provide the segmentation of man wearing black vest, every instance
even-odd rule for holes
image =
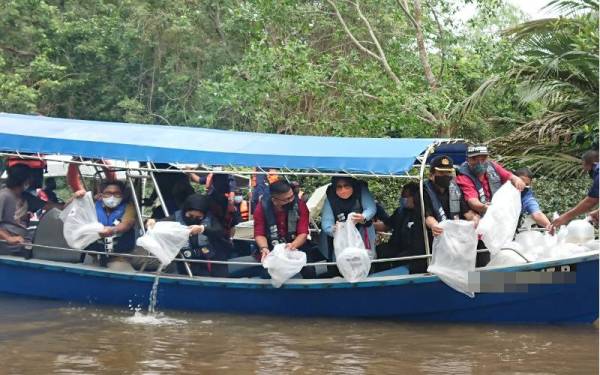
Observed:
[[[430,162],[430,173],[429,180],[424,182],[424,193],[425,223],[429,230],[431,235],[436,236],[442,234],[443,230],[438,224],[445,220],[464,219],[472,221],[476,227],[480,217],[477,213],[469,209],[458,186],[454,177],[454,172],[453,161],[449,156],[441,155],[433,158]]]
[[[269,189],[270,196],[266,199],[261,199],[254,214],[254,238],[259,250],[261,262],[277,244],[286,244],[286,248],[306,252],[308,263],[322,259],[317,256],[318,250],[314,249],[307,240],[309,232],[309,211],[305,202],[297,197],[289,183],[283,180],[279,180],[270,184]],[[300,272],[304,278],[316,278],[314,267],[306,267]]]

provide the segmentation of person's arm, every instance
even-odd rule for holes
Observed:
[[[385,232],[389,231],[389,227],[382,221],[377,221],[373,223],[376,232]]]
[[[260,260],[264,259],[264,258],[269,252],[269,247],[268,242],[265,231],[265,219],[262,204],[258,204],[255,209],[254,216],[254,239],[257,246],[259,250],[261,256]]]
[[[480,220],[480,215],[474,211],[472,210],[467,210],[463,215],[466,220],[473,222],[474,227],[477,228],[478,225]]]
[[[433,236],[438,236],[442,234],[443,233],[443,229],[439,226],[439,223],[435,217],[431,216],[427,216],[425,220],[425,223],[428,228],[432,231]]]
[[[3,240],[7,242],[7,244],[12,245],[16,245],[22,243],[26,242],[25,241],[23,237],[18,235],[13,235],[3,229],[0,229],[0,240]]]
[[[597,209],[589,213],[589,215],[593,223],[597,226],[598,226],[599,220],[599,210]]]
[[[323,208],[321,214],[321,228],[325,233],[331,237],[334,237],[335,220],[331,206],[327,198],[324,203]]]
[[[472,210],[481,215],[485,214],[489,206],[489,204],[484,204],[480,202],[479,198],[469,198],[471,199],[467,199],[467,203],[471,210]]]
[[[368,189],[366,184],[362,186],[361,193],[361,204],[363,208],[362,216],[364,221],[369,221],[376,215],[377,209],[375,201]]]
[[[593,210],[598,204],[598,198],[593,198],[588,196],[581,200],[576,206],[553,221],[552,224],[553,227],[559,227],[566,224],[578,216],[584,214]]]
[[[548,230],[550,230],[551,226],[551,222],[550,221],[542,211],[537,211],[539,212],[536,212],[531,215],[537,225]]]
[[[517,190],[522,191],[526,186],[521,178],[513,174],[507,170],[500,164],[496,162],[492,162],[495,167],[495,169],[499,176],[503,185],[506,181],[510,181]]]

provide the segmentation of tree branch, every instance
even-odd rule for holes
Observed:
[[[413,16],[411,14],[408,8],[408,4],[407,4],[406,0],[397,0],[397,2],[401,9],[407,17],[412,24],[415,29],[418,27],[417,23]]]
[[[349,29],[334,1],[330,0],[326,1],[331,5],[334,10],[337,17],[346,33],[350,38],[355,45],[362,51],[379,61],[382,59],[376,54],[362,45],[355,37]]]
[[[36,54],[31,52],[19,50],[15,48],[3,45],[0,45],[0,49],[10,52],[17,55],[28,57],[34,57],[37,55]]]
[[[358,0],[356,0],[355,7],[357,11],[359,16],[367,28],[370,36],[376,47],[379,53],[380,61],[384,68],[387,73],[397,85],[400,85],[400,81],[396,74],[394,73],[389,65],[387,58],[379,42],[377,37],[375,35],[370,23],[361,11]]]

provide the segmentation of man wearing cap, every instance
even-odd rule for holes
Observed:
[[[480,215],[484,215],[488,208],[492,198],[495,193],[506,181],[510,181],[519,191],[523,191],[526,185],[521,179],[508,171],[498,163],[488,159],[489,154],[487,146],[483,145],[468,146],[467,155],[467,160],[458,169],[459,174],[455,179],[462,192],[465,200],[470,208]]]
[[[476,227],[480,217],[477,213],[469,209],[455,180],[454,173],[453,160],[449,157],[445,155],[441,155],[434,158],[430,161],[430,173],[429,180],[424,183],[424,192],[425,224],[430,229],[432,236],[439,236],[443,231],[439,223],[445,220],[462,219],[473,221]]]

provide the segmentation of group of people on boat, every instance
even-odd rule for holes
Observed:
[[[257,261],[263,260],[276,245],[284,243],[287,249],[306,252],[308,262],[334,261],[333,240],[340,223],[349,221],[355,224],[371,258],[397,258],[425,255],[425,237],[431,242],[444,231],[439,224],[445,220],[461,219],[471,221],[475,227],[489,207],[493,196],[505,182],[509,182],[522,193],[523,214],[530,215],[537,225],[550,231],[587,212],[598,223],[598,151],[588,151],[583,156],[583,165],[594,181],[588,195],[575,207],[551,222],[541,210],[531,188],[533,176],[529,169],[522,168],[512,172],[490,158],[488,148],[483,145],[468,146],[466,161],[457,168],[449,155],[437,155],[429,161],[429,177],[423,184],[423,213],[421,209],[421,190],[418,183],[410,182],[403,186],[397,208],[389,216],[370,192],[367,182],[348,176],[334,176],[326,190],[320,217],[320,227],[312,231],[310,214],[306,201],[308,196],[297,182],[290,182],[273,168],[252,175],[252,196],[244,197],[236,186],[234,177],[225,173],[211,173],[207,175],[169,171],[170,165],[155,165],[160,171],[154,174],[158,188],[141,204],[154,206],[144,225],[150,229],[159,221],[175,221],[190,228],[189,244],[179,252],[184,259],[200,259],[208,261],[225,261],[237,253],[233,238],[236,224],[253,216],[254,222],[254,238],[253,255]],[[0,191],[0,240],[0,254],[27,254],[22,245],[32,240],[30,221],[35,215],[53,208],[61,209],[65,204],[55,195],[56,181],[48,177],[43,187],[43,165],[38,165],[40,159],[9,159],[5,185]],[[113,173],[105,173],[105,177],[94,193],[97,219],[103,226],[99,239],[85,249],[100,253],[112,253],[110,258],[102,255],[94,258],[100,266],[105,266],[121,254],[131,253],[136,248],[138,209],[133,200],[130,188]],[[178,262],[175,272],[227,277],[229,273],[227,264]],[[427,263],[424,258],[375,264],[374,272],[404,266],[412,273],[426,272]],[[74,192],[71,200],[84,197],[86,190],[76,168],[71,164],[67,178]],[[304,278],[322,277],[315,267],[305,267],[301,273]],[[490,256],[482,252],[478,257],[478,266],[485,266]],[[387,241],[379,241],[381,232],[391,233]],[[205,184],[205,192],[198,192],[193,184]],[[338,275],[334,266],[327,269],[328,276]]]

